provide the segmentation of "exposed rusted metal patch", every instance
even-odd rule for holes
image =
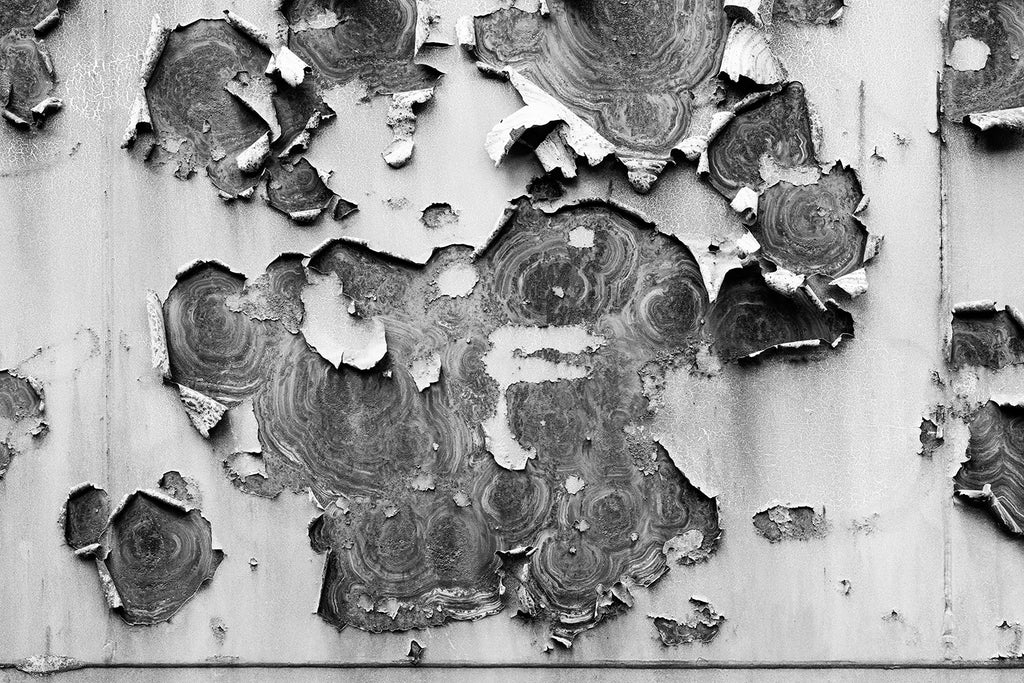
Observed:
[[[794,506],[775,504],[753,515],[753,524],[758,533],[773,543],[785,540],[808,540],[826,535],[828,531],[824,508],[820,513],[809,506]]]
[[[187,502],[154,490],[138,490],[129,495],[112,511],[109,497],[104,490],[88,482],[76,487],[70,492],[62,514],[65,541],[80,558],[94,561],[109,606],[129,624],[146,625],[167,621],[212,577],[225,554],[214,546],[210,523]],[[162,485],[171,482],[170,473],[162,481]]]
[[[1024,8],[1019,3],[1000,0],[949,0],[944,10],[946,67],[942,79],[942,106],[944,115],[953,121],[969,123],[980,130],[1004,129],[1024,131],[1024,65],[1020,59],[1024,51]]]
[[[42,127],[48,117],[62,108],[63,102],[54,95],[56,76],[49,53],[40,39],[56,26],[61,18],[62,0],[42,0],[30,3],[17,0],[4,0],[0,5],[0,105],[4,119],[18,128],[28,129]]]
[[[684,619],[679,620],[661,616],[650,616],[664,646],[673,646],[698,642],[706,644],[714,640],[719,634],[722,625],[726,618],[717,612],[713,605],[705,598],[698,596],[694,596],[689,599],[694,611]]]
[[[132,147],[140,136],[145,143],[144,158],[176,165],[175,175],[186,180],[202,167],[224,199],[248,198],[259,188],[268,203],[297,222],[310,222],[334,204],[351,207],[350,203],[336,197],[315,168],[301,156],[321,122],[334,116],[311,79],[305,77],[306,66],[285,47],[229,11],[223,20],[203,19],[168,30],[155,16],[146,50],[137,94],[123,146]]]
[[[509,6],[482,16],[464,18],[460,25],[460,42],[473,54],[483,72],[508,78],[523,97],[526,106],[498,125],[487,143],[492,158],[498,163],[516,141],[529,131],[539,129],[553,137],[537,150],[549,168],[560,167],[569,178],[575,170],[556,158],[582,156],[592,165],[613,154],[627,169],[630,181],[638,191],[648,191],[671,158],[673,150],[688,137],[697,108],[711,108],[729,26],[720,2],[668,0],[655,3],[617,2],[577,3],[553,0],[532,13]]]
[[[26,448],[34,440],[47,432],[47,425],[44,419],[44,403],[42,385],[34,378],[21,374],[14,370],[0,370],[0,480],[5,475],[11,463],[12,458]]]
[[[950,355],[949,362],[955,368],[972,367],[984,367],[995,370],[1024,362],[1024,319],[1014,307],[1008,306],[1000,310],[994,301],[979,301],[957,304],[952,310],[952,334],[949,347]]]
[[[502,591],[513,597],[518,613],[549,623],[553,639],[568,646],[578,634],[630,605],[629,588],[649,586],[666,572],[673,557],[686,564],[705,560],[719,537],[717,502],[690,484],[648,432],[652,416],[639,372],[645,364],[666,354],[686,357],[704,344],[701,321],[709,305],[699,266],[687,248],[628,211],[596,201],[543,211],[524,198],[514,205],[495,239],[475,255],[458,246],[442,250],[424,266],[408,265],[344,242],[329,243],[301,265],[298,258],[276,260],[267,275],[250,280],[217,262],[197,263],[181,272],[164,305],[155,345],[166,350],[169,383],[204,397],[221,413],[198,423],[220,453],[252,451],[239,445],[233,415],[253,411],[265,490],[309,490],[323,511],[309,527],[311,544],[327,556],[318,613],[332,624],[376,631],[403,630],[486,616],[503,608]],[[343,353],[328,351],[343,325],[375,325],[384,332],[385,347],[347,339]],[[452,269],[469,270],[462,284],[441,284]],[[194,422],[199,399],[185,406]]]
[[[1024,409],[1019,402],[998,399],[985,402],[970,423],[970,438],[967,449],[967,459],[961,466],[954,479],[956,495],[962,499],[985,507],[1006,532],[1019,536],[1024,535],[1024,488],[1021,484],[1024,471],[1024,442],[1020,439],[1024,430]]]

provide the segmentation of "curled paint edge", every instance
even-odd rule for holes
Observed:
[[[615,147],[586,122],[514,68],[508,68],[503,71],[526,105],[498,122],[487,134],[485,144],[486,151],[497,167],[503,161],[516,142],[529,130],[556,122],[564,123],[563,136],[567,145],[579,156],[585,158],[589,165],[596,166],[615,152]]]
[[[710,171],[707,149],[710,144],[736,116],[756,106],[773,95],[781,91],[781,88],[775,87],[765,90],[751,93],[727,108],[714,113],[706,131],[702,133],[688,137],[672,149],[679,152],[688,160],[698,162],[697,175],[707,175]]]
[[[152,130],[152,123],[148,101],[145,90],[161,56],[170,34],[171,30],[163,24],[159,14],[154,14],[151,21],[150,31],[145,48],[136,91],[136,95],[129,114],[129,124],[123,137],[121,147],[126,148],[131,147],[136,140],[138,133],[143,130]]]
[[[202,393],[184,385],[176,384],[179,392],[179,397],[190,420],[197,431],[205,438],[210,438],[209,432],[220,422],[229,407]]]
[[[744,186],[738,190],[736,195],[730,203],[730,208],[738,214],[745,225],[753,225],[757,218],[758,214],[760,193],[748,187]]]
[[[236,163],[240,171],[247,174],[252,174],[262,169],[263,164],[269,155],[271,150],[271,141],[270,143],[271,132],[269,131],[262,135],[247,148],[237,155],[236,159]],[[242,192],[234,196],[243,197],[246,192]]]
[[[998,129],[1016,132],[1024,132],[1024,107],[1017,107],[991,111],[972,113],[967,116],[967,122],[983,132]]]
[[[993,493],[991,484],[986,483],[981,490],[956,488],[953,493],[958,497],[985,504],[989,509],[997,515],[1000,521],[1010,533],[1017,535],[1024,535],[1024,530],[1005,509],[998,497]]]
[[[725,75],[734,83],[739,83],[743,77],[758,85],[767,86],[779,85],[787,79],[785,68],[771,50],[766,34],[752,23],[742,20],[734,21],[727,38],[719,73]]]
[[[248,97],[244,87],[240,86],[236,75],[224,84],[224,90],[237,100],[240,104],[262,120],[270,131],[270,141],[275,142],[282,136],[282,129],[272,100],[276,92],[276,88],[271,80],[270,84],[275,90],[255,93],[253,97]]]
[[[975,301],[955,303],[952,308],[953,315],[968,313],[993,313],[997,311],[997,302],[994,300],[977,300]]]
[[[60,21],[62,17],[59,7],[57,7],[49,13],[49,14],[33,26],[33,31],[38,38],[44,35],[54,28]]]
[[[834,279],[829,282],[829,286],[839,288],[853,299],[867,292],[868,288],[868,281],[866,268],[862,267],[861,268]]]
[[[277,75],[288,84],[293,87],[301,85],[305,78],[305,74],[309,66],[279,39],[273,37],[267,32],[230,10],[224,10],[224,18],[231,25],[254,40],[272,53],[265,70],[266,75]]]
[[[749,22],[758,27],[765,26],[761,11],[762,0],[725,0],[723,9],[727,15],[737,19]]]
[[[146,303],[150,337],[151,362],[153,369],[158,370],[162,378],[168,381],[171,377],[169,355],[166,337],[166,332],[161,299],[154,290],[146,290]]]

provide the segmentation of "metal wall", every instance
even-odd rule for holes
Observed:
[[[431,51],[426,58],[448,74],[418,120],[416,156],[408,167],[392,171],[379,156],[389,139],[384,99],[361,104],[355,91],[331,99],[339,118],[319,132],[309,158],[320,170],[333,170],[332,188],[361,207],[352,219],[301,228],[256,201],[224,204],[201,177],[182,183],[165,168],[146,166],[119,148],[151,13],[159,12],[168,25],[233,8],[259,21],[262,4],[171,1],[106,3],[78,0],[48,39],[66,106],[37,136],[0,126],[0,366],[19,366],[44,382],[49,435],[14,461],[0,488],[0,662],[53,653],[97,664],[342,664],[404,661],[411,637],[336,630],[314,615],[323,559],[310,548],[305,528],[314,511],[305,497],[285,494],[272,502],[240,494],[150,365],[144,291],[167,292],[177,268],[191,260],[216,258],[254,275],[282,251],[309,251],[328,238],[346,233],[422,260],[439,241],[482,243],[508,199],[518,195],[538,169],[529,158],[513,158],[495,170],[482,145],[489,127],[521,105],[510,85],[483,78],[459,48]],[[417,633],[429,664],[551,665],[706,661],[746,666],[852,662],[872,665],[986,661],[1008,644],[999,623],[1024,618],[1024,549],[998,531],[986,516],[953,502],[950,477],[963,450],[967,430],[954,430],[934,460],[918,456],[918,424],[942,395],[931,374],[941,368],[949,302],[983,298],[1024,305],[1020,286],[1023,146],[994,149],[958,126],[944,125],[949,147],[940,152],[934,99],[942,52],[937,0],[855,0],[836,27],[787,27],[772,44],[794,78],[803,82],[824,137],[820,157],[856,164],[871,202],[866,218],[886,242],[869,269],[871,290],[853,303],[858,337],[823,360],[809,363],[771,361],[695,382],[684,370],[670,377],[657,425],[676,463],[696,482],[719,495],[724,535],[719,551],[706,564],[674,568],[654,588],[636,591],[635,608],[581,636],[571,651],[542,652],[544,631],[501,615]],[[227,557],[211,582],[166,625],[131,628],[107,610],[92,565],[78,561],[64,545],[57,519],[70,487],[91,479],[118,498],[174,469],[200,481],[203,511]],[[620,173],[594,174],[573,191],[612,197],[646,213],[667,233],[709,236],[736,220],[723,201],[683,166],[668,170],[651,195],[636,196]],[[823,540],[771,544],[756,534],[750,516],[774,500],[824,506],[832,528]],[[707,596],[727,619],[713,643],[666,648],[658,640],[647,614],[686,614],[693,593]],[[441,235],[423,229],[418,213],[431,202],[448,202],[461,214],[458,229]],[[486,2],[437,3],[445,20],[487,7]],[[187,669],[183,679],[221,675],[247,680],[256,673]],[[214,617],[227,623],[227,636],[220,643],[209,627]],[[1011,371],[1000,377],[1010,391],[1024,379]],[[714,675],[724,679],[751,675],[726,669]],[[529,670],[554,680],[574,674]],[[528,673],[494,669],[492,676]],[[78,672],[81,680],[108,674]]]

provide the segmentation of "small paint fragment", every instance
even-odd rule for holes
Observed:
[[[582,491],[586,484],[582,478],[576,475],[570,475],[566,480],[564,484],[565,489],[570,495],[574,495]]]
[[[433,88],[429,88],[406,92],[393,94],[388,113],[386,123],[392,129],[393,140],[382,153],[385,162],[392,168],[400,168],[406,165],[412,157],[415,146],[413,137],[416,126],[416,117],[415,108],[427,102],[432,99],[434,92]]]
[[[943,430],[941,425],[929,418],[923,418],[920,427],[920,434],[919,438],[921,446],[919,451],[919,455],[930,458],[934,456],[935,452],[944,444]]]
[[[409,371],[415,383],[418,390],[422,392],[440,380],[442,363],[440,355],[436,352],[431,353],[415,357],[409,365]]]
[[[337,368],[344,364],[366,371],[378,364],[387,352],[384,323],[374,318],[367,319],[352,314],[353,300],[344,293],[341,281],[333,274],[322,274],[309,270],[307,277],[309,284],[302,290],[301,298],[306,314],[300,329],[307,342],[323,357]]]
[[[451,298],[467,297],[471,295],[479,280],[479,273],[473,265],[465,263],[453,263],[438,274],[435,283],[438,291],[438,295]]]
[[[946,60],[946,65],[957,71],[979,71],[987,65],[991,50],[985,42],[971,37],[966,37],[956,40]]]
[[[228,631],[228,626],[224,619],[220,617],[212,617],[209,622],[209,626],[212,634],[219,645],[223,645],[226,639]]]

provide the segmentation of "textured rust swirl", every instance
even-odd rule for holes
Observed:
[[[211,526],[199,511],[163,494],[144,490],[135,491],[110,515],[110,500],[105,491],[90,484],[83,484],[72,491],[65,505],[63,517],[65,540],[82,558],[95,558],[110,608],[118,611],[123,620],[132,625],[148,625],[167,621],[212,577],[224,556],[222,551],[213,547]]]
[[[1005,530],[1016,535],[1024,535],[1024,408],[1013,405],[1004,405],[989,401],[981,408],[970,425],[970,438],[967,449],[967,461],[962,464],[954,479],[956,492],[964,499],[985,505]]]
[[[469,258],[463,251],[444,252],[421,269],[339,242],[315,253],[304,268],[296,258],[282,258],[246,288],[242,277],[211,263],[192,268],[179,279],[164,308],[173,377],[227,401],[253,397],[268,478],[282,487],[310,490],[326,511],[310,526],[310,543],[327,557],[318,613],[329,623],[377,632],[419,628],[484,616],[500,609],[497,553],[528,545],[537,549],[526,561],[534,575],[516,595],[541,605],[529,612],[550,623],[553,634],[564,642],[616,612],[624,604],[609,597],[623,584],[649,586],[667,570],[666,543],[685,533],[700,531],[699,546],[710,553],[718,537],[716,503],[691,486],[646,434],[651,415],[639,369],[662,354],[687,351],[698,343],[709,299],[695,258],[684,245],[623,210],[594,201],[547,214],[521,201],[498,236],[472,263],[480,279],[465,296],[436,298],[435,280],[445,267]],[[486,373],[492,333],[505,326],[579,326],[605,340],[598,350],[576,353],[533,348],[531,361],[582,365],[588,376],[559,382],[513,383],[504,396],[513,437],[538,455],[523,471],[503,470],[487,452],[480,424],[491,417],[499,399],[497,384]],[[300,318],[302,293],[311,272],[335,276],[357,315],[377,318],[386,329],[388,355],[370,371],[334,366],[309,347],[301,332],[289,333]],[[410,369],[415,358],[438,357],[439,379],[419,387]],[[566,483],[574,476],[583,486],[571,493]]]
[[[106,529],[111,509],[109,497],[106,491],[91,484],[86,484],[76,488],[66,500],[63,518],[65,540],[68,546],[75,550],[100,542]]]
[[[28,420],[37,420],[41,418],[43,413],[43,400],[39,393],[30,380],[10,370],[0,370],[0,426],[10,427],[17,423]]]
[[[259,174],[242,174],[235,158],[269,130],[265,122],[226,91],[224,85],[240,72],[262,75],[270,56],[269,52],[222,20],[199,20],[171,32],[156,68],[146,88],[154,130],[161,141],[183,137],[191,147],[198,163],[206,167],[212,182],[219,189],[233,197],[255,187]]]
[[[265,445],[302,467],[309,475],[309,485],[324,496],[382,494],[386,482],[396,476],[407,475],[416,466],[433,460],[436,454],[431,444],[448,444],[442,434],[443,424],[433,424],[413,380],[404,368],[392,365],[390,378],[381,373],[360,372],[343,365],[339,370],[303,345],[291,344],[292,353],[282,358],[267,390],[260,392],[257,405],[262,424],[261,432]]]
[[[482,262],[491,278],[492,305],[504,319],[515,324],[556,325],[583,324],[630,338],[659,351],[674,351],[694,337],[709,300],[697,263],[687,248],[676,240],[656,232],[635,217],[613,207],[592,203],[570,207],[549,215],[522,201],[501,239],[485,253]]]
[[[181,275],[164,304],[164,315],[168,350],[173,380],[223,402],[229,402],[249,396],[264,379],[267,369],[266,362],[271,351],[267,346],[268,340],[276,331],[271,325],[231,311],[226,304],[226,298],[243,293],[245,279],[217,263],[197,264]]]
[[[312,220],[330,205],[335,195],[326,185],[317,170],[304,158],[300,158],[296,163],[288,165],[274,163],[269,166],[269,180],[267,186],[268,199],[272,207],[303,222]]]
[[[713,140],[707,150],[709,169],[708,180],[718,191],[731,200],[743,186],[757,191],[764,185],[764,179],[760,176],[761,158],[768,154],[782,169],[817,164],[811,127],[811,121],[803,85],[797,82],[792,82],[761,104],[736,116]]]
[[[572,110],[615,146],[619,155],[627,158],[665,160],[689,132],[694,89],[717,75],[729,27],[720,0],[661,0],[646,3],[616,0],[587,1],[551,0],[549,17],[508,7],[475,19],[476,51],[479,60],[496,69],[513,68]]]
[[[726,359],[740,359],[786,344],[816,340],[831,345],[845,335],[853,335],[852,317],[829,301],[823,311],[806,293],[799,291],[792,296],[783,295],[767,286],[757,268],[748,267],[741,270],[733,270],[726,275],[719,295],[706,317],[707,333],[719,355]]]
[[[29,29],[34,28],[50,16],[61,5],[61,0],[1,0],[0,5],[0,35],[4,35],[16,28],[24,28]]]
[[[975,366],[996,369],[1024,362],[1024,331],[1014,316],[1005,310],[973,311],[955,312],[952,319],[952,334],[950,350],[950,362],[955,367]]]
[[[38,435],[45,431],[44,413],[44,404],[40,389],[34,381],[11,370],[0,370],[0,480],[5,475],[12,459],[30,438]]]
[[[834,279],[862,267],[867,239],[867,232],[854,215],[864,196],[857,176],[850,168],[837,164],[830,173],[824,175],[814,184],[799,186],[783,181],[767,188],[760,196],[757,220],[751,230],[761,245],[763,255],[779,266],[796,273],[808,275],[819,274]]]
[[[105,563],[122,602],[122,617],[130,624],[152,624],[167,620],[185,604],[214,573],[223,558],[223,552],[212,547],[212,534],[209,522],[196,510],[186,511],[144,491],[137,491],[110,521],[110,547]]]
[[[359,510],[357,520],[350,527],[331,513],[321,516],[311,528],[311,538],[315,548],[330,550],[318,611],[325,620],[339,627],[351,625],[373,632],[394,631],[441,624],[450,619],[476,619],[498,611],[500,607],[496,575],[495,541],[473,508],[460,508],[438,497],[420,495],[401,506],[390,508],[379,506]]]
[[[506,547],[514,547],[530,542],[538,531],[549,522],[554,494],[552,483],[536,465],[531,464],[523,471],[508,470],[497,465],[490,457],[482,463],[481,471],[476,474],[476,498],[489,528],[502,539]]]
[[[7,114],[12,115],[23,125],[31,125],[40,115],[32,110],[50,97],[55,88],[56,78],[49,54],[29,29],[15,29],[0,38],[0,85],[10,89],[0,92],[0,103]]]
[[[972,38],[984,42],[991,50],[984,68],[976,71],[960,71],[947,66],[942,82],[943,110],[946,116],[955,121],[961,121],[970,114],[1015,108],[1024,106],[1024,64],[1019,58],[1024,52],[1024,5],[1015,0],[950,0],[948,26],[945,36],[945,48],[947,56],[959,39]]]
[[[388,94],[432,87],[441,73],[428,66],[414,63],[416,45],[417,3],[412,0],[288,0],[281,7],[289,24],[289,47],[312,66],[330,84],[344,84],[360,78],[374,94]]]

